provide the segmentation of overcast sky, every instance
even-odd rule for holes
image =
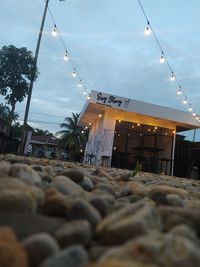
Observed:
[[[169,80],[170,72],[166,64],[159,64],[160,50],[153,36],[144,36],[144,30],[146,22],[137,0],[68,0],[61,2],[57,0],[49,0],[49,6],[65,44],[88,92],[92,89],[183,110],[187,109],[181,102],[181,98],[177,94],[177,84]],[[150,22],[174,71],[193,107],[200,113],[199,100],[200,62],[200,33],[199,20],[200,0],[170,0],[166,1],[152,0],[141,0]],[[38,62],[40,74],[34,85],[29,116],[29,122],[31,126],[47,129],[52,132],[60,130],[59,126],[66,116],[70,116],[72,112],[80,112],[86,100],[72,75],[72,67],[70,63],[63,60],[65,52],[59,38],[52,37],[51,32],[53,28],[53,23],[49,13],[47,14]],[[13,44],[17,47],[26,47],[35,53],[36,44],[45,2],[44,0],[0,0],[1,5],[0,12],[1,21],[0,26],[1,33],[0,46]],[[23,120],[26,100],[22,103],[17,105],[16,111],[20,113],[20,119]],[[4,98],[0,97],[1,103]]]

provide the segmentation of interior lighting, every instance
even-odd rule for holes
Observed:
[[[56,37],[58,33],[57,30],[56,25],[54,25],[54,28],[51,34],[52,34],[52,36]]]
[[[157,130],[157,126],[155,126],[154,129]]]
[[[165,57],[163,52],[162,50],[162,54],[160,58],[160,63],[164,63],[165,61]]]
[[[138,122],[137,126],[139,127],[140,125]]]
[[[97,115],[99,116],[100,119],[102,116],[102,114]]]
[[[118,120],[119,123],[121,123],[121,120]]]
[[[64,56],[64,60],[67,61],[69,57],[68,58],[67,50],[66,53]]]
[[[174,129],[173,132],[174,135],[176,133]]]
[[[176,80],[175,79],[174,73],[172,72],[170,79],[172,81]]]
[[[151,30],[150,24],[148,20],[147,25],[147,26],[144,31],[145,35],[150,35],[152,31]]]
[[[74,70],[72,74],[73,77],[76,77],[77,75],[75,68],[74,69]]]
[[[92,123],[90,121],[89,125],[90,127]]]
[[[148,131],[150,132],[151,130],[149,127]]]

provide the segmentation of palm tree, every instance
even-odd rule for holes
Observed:
[[[33,135],[40,136],[45,136],[54,135],[52,134],[47,130],[40,129],[38,128],[34,128]]]
[[[83,132],[83,128],[77,125],[79,114],[77,113],[72,113],[72,117],[66,117],[64,121],[66,121],[59,126],[64,129],[62,130],[57,132],[56,135],[60,135],[60,140],[59,145],[63,147],[74,156],[75,156],[78,154],[80,154],[80,150],[83,149],[84,149],[87,139],[87,134],[84,130]]]
[[[4,122],[6,125],[9,124],[9,119],[11,111],[9,107],[8,106],[3,104],[4,103],[0,103],[0,118],[4,120]],[[14,112],[14,114],[13,118],[14,122],[18,119],[19,115],[18,113]]]

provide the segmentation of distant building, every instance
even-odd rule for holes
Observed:
[[[36,156],[38,155],[38,151],[40,151],[42,147],[44,150],[45,156],[48,157],[50,156],[51,151],[53,148],[57,148],[59,141],[59,139],[52,135],[44,136],[34,136],[34,135],[31,137],[30,144],[32,144],[32,154]]]

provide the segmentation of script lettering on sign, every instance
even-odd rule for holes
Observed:
[[[102,93],[98,93],[97,96],[96,103],[105,105],[111,107],[121,107],[128,108],[129,102],[131,100],[127,99],[125,100],[121,99],[118,97],[111,95],[103,95]]]

